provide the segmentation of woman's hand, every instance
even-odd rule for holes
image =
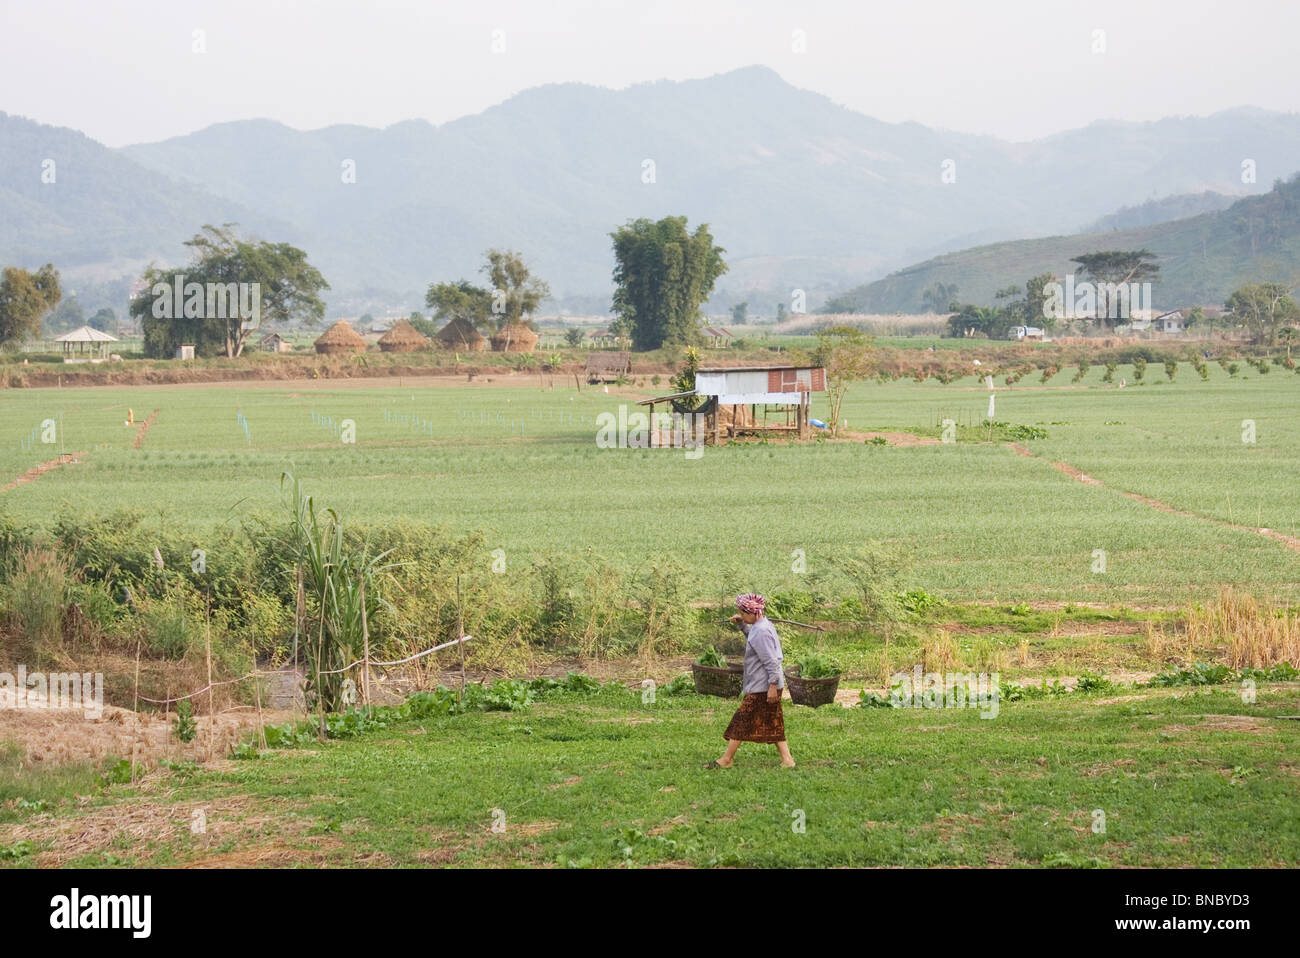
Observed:
[[[767,703],[773,703],[778,702],[781,696],[780,691],[775,684],[770,684],[767,693]]]
[[[741,622],[742,616],[738,613],[730,617],[729,621],[734,624]]]

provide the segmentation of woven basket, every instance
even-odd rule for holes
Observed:
[[[714,668],[693,663],[692,668],[696,691],[700,694],[729,698],[736,698],[740,696],[743,686],[743,665],[730,662],[727,669]]]
[[[828,704],[834,701],[841,675],[826,678],[808,679],[799,677],[799,665],[785,671],[785,676],[793,704],[815,707]]]

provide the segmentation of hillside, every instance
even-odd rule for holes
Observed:
[[[1078,232],[1089,233],[1119,230],[1152,225],[1225,209],[1239,198],[1208,190],[1197,194],[1180,194],[1149,200],[1137,206],[1126,206],[1083,227]]]
[[[1158,192],[1237,191],[1241,143],[1250,143],[1261,170],[1285,168],[1300,151],[1300,116],[1245,109],[1144,124],[1103,123],[1025,144],[879,121],[787,83],[770,68],[751,67],[701,80],[643,83],[619,91],[572,83],[533,88],[479,114],[435,127],[418,119],[378,130],[343,125],[303,133],[266,120],[226,124],[163,142],[126,147],[124,154],[139,162],[300,226],[311,236],[309,249],[337,290],[371,288],[402,290],[417,302],[432,279],[477,275],[483,248],[503,244],[522,250],[559,296],[608,296],[611,261],[608,232],[631,217],[686,213],[692,222],[709,222],[731,268],[720,280],[717,302],[750,298],[757,315],[801,287],[814,303],[863,276],[877,276],[926,256],[977,243],[1064,232]],[[957,183],[941,183],[940,164],[949,157],[957,163]],[[357,183],[341,183],[340,163],[356,160]],[[654,182],[642,182],[645,160],[654,161]]]
[[[1300,150],[1300,115],[1245,109],[1145,123],[1100,123],[1026,144],[879,121],[787,83],[770,68],[752,67],[694,81],[641,83],[619,91],[566,82],[527,90],[488,110],[437,127],[418,119],[379,129],[342,125],[301,132],[267,119],[224,123],[165,141],[109,150],[75,132],[4,116],[0,144],[0,261],[75,265],[96,276],[126,275],[152,256],[181,258],[177,244],[205,222],[236,221],[249,231],[302,246],[331,283],[331,311],[418,306],[433,279],[477,278],[483,249],[500,245],[520,250],[559,297],[590,311],[608,305],[612,265],[608,232],[630,218],[681,214],[709,224],[731,267],[719,282],[714,305],[749,299],[753,316],[768,315],[798,287],[814,307],[837,290],[919,260],[971,245],[1063,233],[1157,194],[1263,192],[1267,187],[1239,184],[1239,159],[1247,145],[1264,179],[1289,169]],[[38,175],[41,157],[62,157],[58,189],[43,188]],[[941,181],[941,163],[955,161],[956,182]],[[355,162],[356,182],[345,183],[341,174],[345,160]]]
[[[181,183],[75,131],[38,123],[0,112],[0,264],[32,267],[52,261],[68,279],[99,282],[138,272],[152,260],[182,262],[189,257],[181,244],[207,222],[235,221],[291,240],[296,232],[290,225],[192,184]],[[53,183],[42,180],[47,161],[52,161]]]
[[[1084,253],[1107,249],[1149,249],[1159,257],[1160,279],[1152,289],[1156,308],[1168,309],[1197,304],[1221,304],[1234,289],[1246,283],[1264,281],[1300,282],[1300,173],[1263,196],[1243,198],[1224,210],[1138,228],[983,245],[936,257],[834,297],[826,306],[825,312],[923,312],[922,294],[935,282],[956,283],[960,301],[991,306],[996,290],[1045,272],[1060,276],[1077,268],[1070,259]]]

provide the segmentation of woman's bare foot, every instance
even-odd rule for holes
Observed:
[[[719,759],[715,760],[718,765],[725,768],[727,767],[731,767],[734,761],[735,760],[727,760]]]
[[[792,760],[788,761],[789,762],[783,761],[781,762],[782,767],[787,767],[791,768],[795,767],[796,763]]]

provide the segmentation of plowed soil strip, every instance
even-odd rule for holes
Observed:
[[[155,420],[161,410],[155,409],[140,426],[135,437],[133,444],[133,449],[140,449],[146,433]]]
[[[1197,519],[1215,524],[1225,528],[1250,531],[1278,542],[1295,551],[1300,552],[1300,538],[1282,533],[1272,529],[1246,526],[1185,510],[1178,509],[1156,499],[1125,490],[1117,490],[1127,497],[1150,507],[1175,515]],[[1088,485],[1110,489],[1103,482],[1064,462],[1051,462],[1052,466],[1064,474],[1075,480]],[[1046,461],[1039,458],[1029,448],[1017,443],[1007,443],[1016,454],[1039,461]]]
[[[53,469],[63,465],[79,463],[83,457],[87,457],[88,452],[79,452],[72,454],[64,454],[55,459],[44,462],[32,468],[12,481],[1,487],[0,491],[6,491],[24,483],[32,481]]]

